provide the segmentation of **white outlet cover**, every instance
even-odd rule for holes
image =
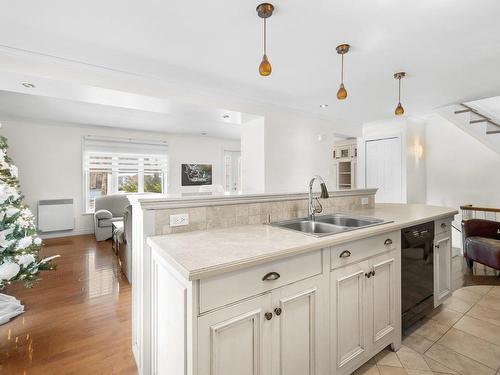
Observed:
[[[181,213],[183,214],[170,215],[170,226],[172,227],[188,225],[189,223],[189,214],[187,213]]]

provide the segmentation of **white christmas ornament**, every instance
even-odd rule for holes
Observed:
[[[18,274],[20,270],[20,266],[16,263],[15,263],[8,261],[0,265],[0,279],[9,280]]]
[[[26,268],[28,265],[36,261],[34,256],[31,254],[26,254],[22,255],[16,256],[17,263],[22,266]]]
[[[17,249],[21,250],[26,248],[32,245],[33,244],[33,240],[31,236],[27,236],[29,237],[25,237],[19,240],[17,244]]]

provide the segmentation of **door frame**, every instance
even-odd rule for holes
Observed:
[[[222,147],[221,166],[222,166],[221,171],[221,184],[223,187],[225,192],[224,180],[225,182],[225,155],[226,151],[231,152],[240,152],[240,156],[241,154],[241,147],[222,146],[224,147]],[[240,189],[242,189],[242,186],[240,186]]]

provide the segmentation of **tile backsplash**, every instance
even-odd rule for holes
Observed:
[[[209,229],[224,228],[243,225],[266,223],[269,214],[272,222],[308,216],[308,199],[292,200],[256,203],[249,203],[183,208],[176,208],[160,209],[155,211],[155,234],[159,235]],[[374,195],[361,195],[357,196],[334,197],[327,199],[320,199],[323,209],[322,215],[339,212],[346,212],[357,209],[374,207]],[[184,226],[170,227],[170,215],[188,213],[189,217],[189,224]],[[368,204],[362,205],[362,198],[368,198]]]

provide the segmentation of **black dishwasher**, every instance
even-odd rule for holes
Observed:
[[[420,319],[433,309],[434,274],[433,259],[434,223],[433,221],[406,228],[401,231],[401,241],[402,247],[401,252],[402,310],[402,322],[403,330],[407,328]]]

